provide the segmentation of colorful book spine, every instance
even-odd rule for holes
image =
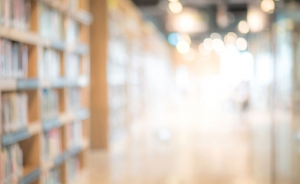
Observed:
[[[19,145],[17,144],[15,144],[10,146],[2,148],[1,152],[0,153],[0,161],[1,159],[0,165],[0,169],[1,173],[0,174],[0,178],[2,179],[1,184],[8,184],[17,183],[17,182],[21,177],[23,173],[23,154],[21,149]]]
[[[59,129],[55,129],[45,133],[43,139],[43,146],[44,144],[43,153],[43,160],[47,162],[48,161],[52,161],[56,158],[62,154],[62,147],[61,140],[62,142],[61,135],[61,130]]]
[[[67,183],[72,183],[77,175],[79,174],[80,170],[80,163],[78,158],[76,157],[71,157],[73,158],[69,158],[66,162],[66,167],[67,179]]]
[[[41,111],[43,123],[47,123],[49,121],[56,120],[54,119],[58,118],[59,112],[59,107],[58,103],[59,101],[58,97],[58,93],[56,90],[48,89],[43,89],[42,92],[41,105],[43,106],[41,107],[42,113]]]
[[[66,30],[65,34],[65,38],[67,43],[75,43],[79,42],[78,37],[79,39],[79,26],[78,22],[77,22],[74,20],[70,18],[67,18],[65,21],[65,30]]]
[[[39,68],[39,74],[41,79],[50,80],[56,79],[60,77],[60,54],[58,51],[51,49],[44,49],[43,55],[43,59],[40,63]]]
[[[61,173],[59,168],[54,168],[49,171],[44,173],[42,178],[42,182],[40,183],[45,184],[62,184]]]
[[[17,29],[25,31],[29,30],[30,24],[30,11],[31,7],[30,4],[30,0],[0,0],[0,25],[2,25],[6,27]]]
[[[25,78],[27,77],[28,57],[28,48],[26,45],[8,40],[0,38],[0,79],[16,79]]]
[[[80,88],[76,87],[71,87],[67,89],[67,110],[71,112],[75,112],[74,113],[78,111],[81,107],[81,92]]]
[[[80,56],[72,53],[66,53],[65,58],[64,66],[65,70],[65,76],[68,78],[74,79],[79,77],[81,72],[80,68]]]
[[[14,92],[10,93],[3,93],[2,96],[2,105],[1,103],[2,111],[2,124],[3,134],[14,132],[23,128],[27,127],[28,121],[27,113],[28,109],[28,97],[26,93],[25,92],[21,92],[15,93],[17,92]]]
[[[67,149],[69,150],[76,147],[81,146],[82,142],[82,122],[78,121],[79,122],[74,122],[66,126],[67,136]]]

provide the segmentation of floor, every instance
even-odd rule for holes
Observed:
[[[165,116],[166,120],[159,122],[157,117],[149,117],[147,122],[132,129],[126,141],[113,145],[109,151],[92,151],[88,157],[89,165],[86,173],[79,183],[90,184],[254,184],[251,169],[252,149],[250,139],[250,128],[245,114],[241,114],[234,111],[224,111],[222,107],[217,104],[201,105],[192,101],[180,104],[179,106],[168,112],[169,116]]]

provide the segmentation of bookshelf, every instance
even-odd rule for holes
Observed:
[[[89,0],[6,0],[0,2],[0,116],[0,184],[21,184],[74,183],[74,179],[84,170],[86,152],[90,145],[89,121],[90,115],[89,88],[90,74],[89,67],[90,63],[89,48],[89,27],[93,20],[89,10]]]

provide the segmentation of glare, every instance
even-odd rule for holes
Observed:
[[[269,13],[270,13],[270,14],[274,12],[275,6],[275,2],[272,0],[263,0],[261,3],[261,8],[264,12]]]
[[[178,1],[172,1],[170,2],[169,3],[169,8],[171,12],[177,14],[181,12],[182,12],[183,6],[182,8],[182,4]]]
[[[249,8],[247,15],[247,20],[249,27],[252,32],[258,32],[262,30],[263,30],[264,26],[264,24],[266,24],[265,16],[263,15],[261,11],[257,9],[252,7],[253,8]]]
[[[205,56],[209,55],[209,51],[208,50],[204,48],[204,44],[202,42],[199,46],[199,52],[200,54]]]
[[[220,39],[216,38],[218,39],[214,39],[212,43],[212,46],[214,50],[218,53],[222,52],[223,51],[225,46],[224,47],[224,42]]]
[[[244,33],[242,34],[247,34],[250,30],[248,23],[245,21],[240,21],[238,25],[238,28],[239,32]]]
[[[225,37],[224,39],[225,43],[229,45],[232,44],[236,44],[237,36],[235,33],[231,32],[229,32]]]
[[[222,39],[221,35],[217,33],[212,33],[210,37],[212,39]]]
[[[242,51],[245,51],[247,49],[248,45],[247,41],[243,38],[238,38],[236,44],[237,48]]]
[[[214,50],[213,49],[212,44],[213,40],[209,38],[206,38],[203,43],[203,45],[205,49],[205,50],[210,51]]]
[[[176,46],[178,52],[182,54],[185,54],[189,52],[190,51],[190,47],[189,43],[188,43],[185,41],[179,41]]]

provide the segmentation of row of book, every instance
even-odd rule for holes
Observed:
[[[42,95],[41,102],[42,107],[41,110],[42,120],[45,124],[46,121],[47,123],[57,119],[59,116],[59,106],[58,91],[53,89],[43,89],[42,92],[41,97]]]
[[[66,18],[65,25],[65,39],[67,43],[74,43],[79,42],[79,23],[75,21],[76,20],[70,18]]]
[[[83,131],[82,126],[82,122],[78,121],[67,125],[66,127],[67,137],[67,149],[69,150],[76,147],[81,146],[82,142],[82,135]]]
[[[60,184],[64,183],[62,181],[60,168],[56,167],[52,169],[48,172],[43,173],[42,182],[40,183],[45,184]]]
[[[74,181],[74,180],[79,173],[80,171],[80,165],[79,158],[75,156],[76,157],[69,158],[66,163],[66,168],[67,178],[67,182],[65,183],[73,183]]]
[[[81,107],[81,89],[77,87],[71,87],[67,89],[67,107],[68,111],[74,112],[74,113],[78,111]]]
[[[62,139],[61,134],[62,136],[61,129],[54,129],[47,132],[46,131],[43,135],[43,159],[46,163],[48,161],[52,161],[56,158],[61,155],[63,151],[62,148]]]
[[[27,30],[29,29],[30,21],[30,8],[31,10],[30,0],[0,0],[0,25],[21,30]]]
[[[3,93],[2,96],[2,101],[1,106],[2,112],[2,125],[3,133],[5,134],[19,130],[27,126],[28,120],[27,114],[28,108],[28,96],[26,92],[12,92],[8,93]]]
[[[60,64],[61,62],[60,57],[60,53],[57,51],[53,49],[51,49],[45,48],[43,52],[43,59],[39,66],[39,75],[41,79],[55,79],[60,77]]]
[[[28,58],[28,48],[26,45],[16,42],[1,38],[0,39],[0,78],[9,79],[20,78],[24,78],[27,76]]]
[[[72,79],[77,78],[79,76],[80,76],[81,71],[80,68],[81,64],[80,59],[81,59],[79,55],[71,53],[67,53],[65,57],[65,64],[64,62],[65,70],[65,76]]]
[[[10,184],[17,183],[17,182],[22,175],[23,173],[23,154],[21,149],[19,145],[15,144],[7,147],[3,147],[0,153],[0,183],[3,184]]]

